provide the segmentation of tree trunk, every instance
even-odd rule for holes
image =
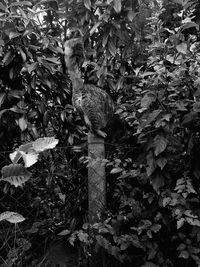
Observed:
[[[89,206],[88,210],[89,216],[89,222],[92,223],[100,221],[106,205],[106,185],[105,162],[104,163],[105,156],[105,150],[104,139],[94,134],[89,132],[88,135],[88,154],[89,158],[88,173],[88,196]]]

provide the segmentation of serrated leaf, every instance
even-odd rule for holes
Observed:
[[[187,54],[187,44],[183,42],[179,44],[176,46],[176,48],[178,52],[183,54]]]
[[[9,184],[16,186],[14,187],[22,186],[25,182],[29,180],[31,176],[31,173],[28,171],[26,169],[23,165],[19,164],[11,164],[3,167],[1,171],[2,175],[2,177],[0,180],[1,181],[5,181],[11,183]]]
[[[36,152],[40,152],[44,151],[48,149],[52,149],[55,148],[58,143],[58,139],[56,139],[53,137],[43,137],[45,138],[40,138],[33,142],[33,148]]]
[[[161,135],[157,135],[154,139],[154,151],[156,156],[157,156],[163,152],[166,148],[168,143],[168,140],[164,137]]]
[[[24,221],[26,219],[20,214],[15,212],[7,211],[0,214],[0,221],[6,220],[7,221],[11,223],[15,223],[14,224]]]

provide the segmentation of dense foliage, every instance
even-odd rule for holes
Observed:
[[[26,1],[13,2],[4,0],[0,2],[0,162],[2,168],[9,163],[9,153],[21,145],[43,137],[56,137],[59,141],[57,147],[40,155],[36,164],[30,167],[32,176],[23,187],[15,187],[0,179],[0,215],[6,211],[17,212],[26,219],[16,225],[0,219],[0,266],[66,266],[87,266],[88,261],[95,266],[128,266],[143,267],[200,266],[200,211],[199,207],[200,169],[199,164],[200,148],[200,90],[200,53],[198,1],[181,0],[161,1],[112,0]],[[63,43],[78,29],[83,37],[86,58],[81,70],[86,83],[98,84],[111,95],[117,104],[116,112],[126,124],[126,134],[114,122],[107,131],[109,137],[106,141],[107,187],[107,209],[104,222],[88,226],[87,219],[87,157],[86,128],[71,104],[71,85],[63,59]]]

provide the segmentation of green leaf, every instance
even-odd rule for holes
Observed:
[[[147,119],[146,118],[143,122],[142,120],[142,127],[145,127],[150,125],[158,116],[161,112],[161,110],[154,110],[154,111],[148,114]]]
[[[6,5],[5,7],[0,1],[0,10],[6,11],[7,9]]]
[[[130,22],[131,21],[132,22],[134,18],[135,18],[138,13],[137,13],[132,10],[130,10],[129,12],[128,10],[127,16]]]
[[[159,230],[163,227],[159,224],[153,224],[150,228],[151,231],[155,233],[159,232]]]
[[[99,21],[91,28],[90,33],[90,35],[91,37],[98,28],[101,23],[101,21]]]
[[[156,163],[160,168],[162,171],[163,169],[167,163],[167,159],[163,157],[158,157],[160,158],[156,159]]]
[[[26,67],[29,73],[30,73],[36,69],[39,65],[38,62],[35,62],[31,64],[27,64]]]
[[[27,168],[35,164],[38,160],[38,158],[39,154],[34,152],[26,153],[21,151],[20,153],[21,153],[24,163],[24,166]]]
[[[40,152],[44,151],[48,149],[52,149],[55,148],[58,143],[58,139],[56,139],[53,137],[45,137],[43,138],[39,138],[35,141],[33,143],[33,148],[36,152]]]
[[[177,222],[177,229],[179,229],[184,225],[185,221],[185,219],[184,218],[180,218]]]
[[[9,35],[10,40],[11,39],[21,36],[21,33],[15,32],[10,32]]]
[[[157,265],[152,262],[146,262],[145,264],[140,267],[158,267],[158,265]]]
[[[60,236],[63,236],[68,235],[72,232],[71,231],[67,229],[63,230],[57,234]]]
[[[27,128],[27,122],[24,117],[22,117],[18,119],[18,124],[21,130],[21,131],[25,131]]]
[[[84,0],[84,5],[87,9],[91,10],[91,0]]]
[[[21,55],[21,59],[22,57],[23,62],[26,62],[27,57],[26,56],[26,55],[22,49],[20,47],[19,50]]]
[[[7,221],[11,223],[16,224],[21,222],[25,220],[25,218],[20,214],[15,212],[7,211],[0,214],[0,221],[6,220]]]
[[[196,102],[193,104],[193,110],[196,112],[200,112],[200,101]]]
[[[189,257],[189,252],[185,250],[181,251],[181,253],[179,255],[180,258],[188,259]]]
[[[147,157],[147,166],[146,168],[147,176],[151,176],[154,171],[155,171],[156,167],[156,165],[154,157],[152,152],[150,152],[149,154],[148,152],[146,159]]]
[[[141,100],[141,107],[146,109],[149,108],[150,105],[154,102],[155,102],[156,98],[155,95],[148,92],[148,94],[147,92]]]
[[[6,95],[5,93],[0,93],[0,108],[3,103],[5,99]]]
[[[18,1],[20,2],[15,2],[10,4],[10,7],[17,6],[32,6],[32,3],[28,1]]]
[[[196,23],[192,22],[188,22],[182,26],[182,30],[183,30],[195,27],[198,31],[199,29],[199,25]]]
[[[113,0],[113,4],[114,10],[117,12],[115,13],[120,13],[121,11],[122,6],[121,1],[122,0]]]
[[[157,135],[154,139],[154,151],[156,156],[157,156],[163,152],[166,148],[168,143],[168,140],[161,135]]]
[[[5,55],[2,61],[2,62],[6,67],[10,62],[11,64],[11,60],[12,61],[14,57],[14,54],[10,49]]]
[[[187,54],[187,43],[182,42],[181,44],[180,42],[180,44],[176,46],[176,48],[178,52],[183,54]]]
[[[122,172],[124,170],[122,168],[116,167],[118,168],[114,168],[109,172],[112,174],[116,174]]]
[[[171,202],[171,198],[170,197],[166,197],[162,200],[162,204],[164,208],[165,207]]]
[[[31,173],[27,171],[25,167],[23,165],[19,164],[11,164],[3,167],[1,171],[2,173],[2,177],[0,180],[1,181],[5,181],[11,183],[9,184],[16,186],[14,187],[22,186],[25,182],[29,180],[31,176]]]
[[[117,49],[113,41],[110,39],[108,42],[108,49],[110,53],[114,58],[117,50]]]
[[[186,222],[193,226],[197,226],[200,227],[200,221],[198,219],[187,217],[185,217],[185,221],[188,221]]]
[[[160,193],[160,188],[164,186],[165,185],[165,181],[162,175],[160,174],[155,174],[157,175],[153,175],[152,179],[151,177],[151,182],[154,189],[159,195]]]

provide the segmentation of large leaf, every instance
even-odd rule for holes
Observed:
[[[113,0],[113,4],[114,10],[118,13],[122,12],[121,11],[122,6],[121,1],[122,0]]]
[[[176,48],[178,52],[183,54],[187,54],[187,43],[181,42],[183,43],[178,44],[176,47]]]
[[[40,138],[33,142],[28,143],[24,145],[22,145],[16,150],[14,152],[10,154],[10,158],[13,163],[17,163],[20,159],[22,157],[25,165],[25,167],[29,167],[36,163],[38,159],[39,153],[44,151],[48,149],[54,149],[58,142],[58,139],[56,139],[53,137],[43,137],[45,138]]]
[[[154,151],[156,156],[157,156],[163,152],[166,148],[168,143],[168,140],[164,137],[161,135],[157,135],[154,139]]]
[[[56,139],[53,137],[46,137],[44,138],[40,138],[33,142],[33,148],[36,152],[40,152],[44,151],[48,149],[52,149],[55,148],[58,143],[58,139]]]
[[[24,166],[27,168],[33,165],[37,162],[39,155],[39,154],[35,152],[25,153],[21,151],[21,154],[24,162]]]
[[[24,145],[21,145],[19,148],[9,155],[10,158],[13,163],[17,163],[24,153],[33,153],[35,152],[33,148],[33,143],[31,142]]]
[[[12,223],[16,224],[21,222],[25,220],[25,218],[20,214],[15,212],[7,211],[0,214],[0,221],[6,220],[7,221],[11,223]]]
[[[0,180],[1,181],[5,181],[11,183],[9,184],[16,186],[14,187],[22,186],[25,182],[29,180],[31,176],[31,174],[23,165],[19,164],[11,164],[3,167],[1,171],[2,173],[2,177]]]

